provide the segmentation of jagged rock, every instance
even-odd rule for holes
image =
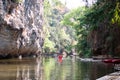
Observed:
[[[21,0],[23,1],[19,3],[15,3],[11,1],[13,0],[0,0],[0,55],[3,57],[9,56],[8,55],[13,57],[14,56],[24,55],[23,56],[34,54],[39,54],[41,52],[41,48],[43,44],[44,40],[44,38],[42,29],[42,25],[43,19],[42,21],[43,13],[43,0]],[[14,7],[13,5],[14,3]]]

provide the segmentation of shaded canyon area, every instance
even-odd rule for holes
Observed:
[[[120,56],[120,36],[119,38],[120,34],[120,26],[115,24],[113,25],[108,26],[104,25],[104,22],[103,25],[99,27],[95,30],[91,31],[91,34],[89,36],[89,40],[91,47],[93,55],[107,55],[109,58],[109,55],[114,56]]]

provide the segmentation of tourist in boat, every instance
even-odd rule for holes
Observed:
[[[60,62],[60,64],[63,60],[63,55],[58,55],[58,62]]]

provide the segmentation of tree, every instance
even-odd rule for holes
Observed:
[[[64,25],[71,26],[76,30],[77,39],[78,41],[77,45],[77,49],[78,53],[80,53],[85,56],[89,56],[92,54],[90,53],[99,54],[113,54],[113,50],[114,51],[116,50],[115,46],[120,46],[115,42],[112,41],[116,40],[118,43],[117,39],[118,41],[117,35],[118,37],[119,26],[118,28],[120,19],[119,10],[120,2],[118,0],[112,1],[114,0],[96,0],[96,1],[93,5],[76,9],[77,10],[72,10],[70,13],[66,14],[64,20],[62,22]],[[118,29],[117,32],[114,32],[115,29]]]
[[[76,35],[73,35],[77,37],[73,39],[77,39],[77,43],[76,48],[77,52],[84,55],[85,56],[89,56],[88,52],[89,53],[90,53],[90,49],[88,44],[87,41],[87,35],[89,31],[90,30],[86,27],[87,26],[82,23],[85,22],[79,19],[84,18],[85,18],[84,14],[87,13],[85,12],[89,10],[85,7],[79,7],[79,8],[71,10],[70,12],[65,15],[63,21],[61,22],[62,24],[70,27],[74,29],[72,30],[75,30]]]
[[[116,40],[118,40],[119,26],[119,14],[118,16],[119,11],[118,6],[120,2],[118,0],[112,1],[114,0],[97,0],[96,3],[91,6],[87,7],[86,9],[87,9],[85,13],[84,12],[84,16],[79,18],[80,25],[79,23],[78,26],[78,30],[79,30],[80,26],[84,26],[87,30],[88,31],[87,36],[87,40],[88,40],[87,44],[89,44],[93,54],[96,55],[96,54],[101,55],[105,54],[110,55],[114,55],[116,53],[116,49],[117,47],[115,46],[119,46],[119,41]],[[78,32],[78,35],[81,35],[79,31]],[[113,31],[116,29],[117,29],[117,31]]]
[[[49,0],[45,0],[44,5],[44,10],[45,8],[44,13],[44,22],[45,20],[44,25],[44,31],[46,36],[44,45],[44,49],[46,48],[52,50],[51,52],[54,51],[60,51],[58,50],[65,48],[63,49],[68,51],[69,49],[69,47],[72,41],[70,38],[70,35],[73,35],[71,34],[69,35],[68,31],[69,33],[71,29],[66,26],[64,26],[60,23],[63,18],[63,15],[68,12],[68,9],[64,6],[66,5],[64,5],[58,0],[51,0],[52,2],[47,1]],[[51,47],[50,45],[51,43]],[[51,48],[53,49],[50,49]]]

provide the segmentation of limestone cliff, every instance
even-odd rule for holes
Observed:
[[[12,57],[22,55],[24,56],[34,54],[40,54],[44,39],[43,38],[42,24],[43,22],[42,18],[43,16],[43,0],[16,0],[21,2],[15,2],[15,0],[4,0],[0,0],[0,56],[3,57],[11,56]]]
[[[109,55],[116,56],[120,56],[120,36],[119,38],[120,34],[120,26],[115,24],[114,25],[108,26],[102,26],[95,30],[91,31],[91,33],[89,37],[89,40],[91,44],[93,54],[96,55]]]

